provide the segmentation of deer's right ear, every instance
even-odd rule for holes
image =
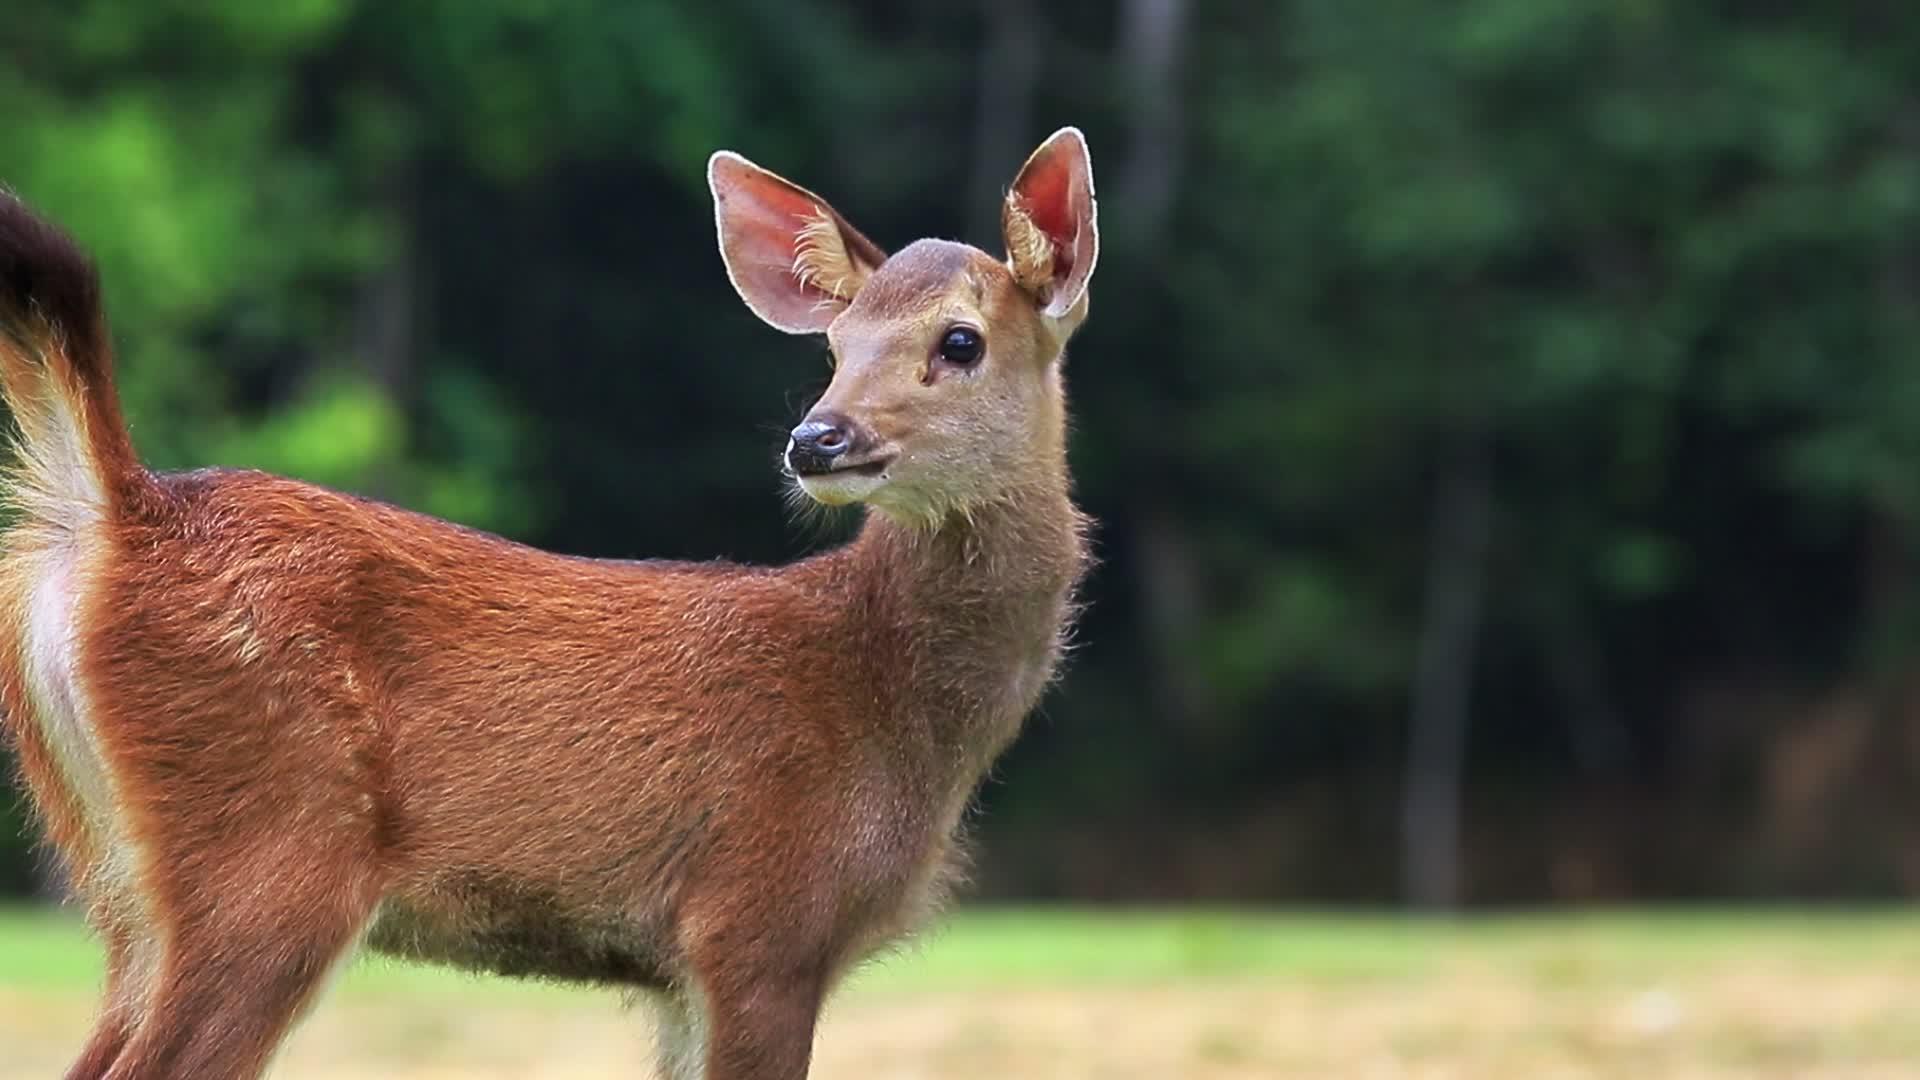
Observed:
[[[1014,181],[1002,209],[1002,225],[1008,252],[1008,264],[1016,281],[1036,299],[1044,315],[1076,325],[1086,312],[1082,305],[1098,256],[1098,230],[1093,180],[1086,140],[1078,128],[1068,127],[1055,132],[1030,157]]]
[[[821,333],[852,300],[866,278],[886,260],[886,253],[851,226],[821,198],[729,151],[717,151],[708,162],[708,181],[713,194],[720,251],[731,282],[752,311],[769,324],[788,333]]]

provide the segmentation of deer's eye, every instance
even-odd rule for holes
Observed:
[[[939,345],[938,354],[944,361],[959,367],[969,367],[978,362],[984,352],[984,342],[977,331],[965,326],[957,326],[947,330]]]

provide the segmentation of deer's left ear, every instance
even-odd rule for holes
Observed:
[[[767,323],[789,333],[820,333],[849,305],[866,278],[886,260],[886,253],[852,226],[817,195],[729,151],[719,151],[710,158],[707,175],[714,200],[720,250],[728,275],[746,304]]]
[[[1019,285],[1034,297],[1044,315],[1062,319],[1080,309],[1098,256],[1096,206],[1090,159],[1084,136],[1076,127],[1066,127],[1053,134],[1031,155],[1014,181],[1003,206],[1002,222],[1010,269]]]

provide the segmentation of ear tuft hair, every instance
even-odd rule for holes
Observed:
[[[1024,289],[1037,296],[1044,296],[1054,283],[1055,245],[1034,221],[1018,192],[1009,192],[1002,209],[1002,225],[1009,256],[1009,266],[1018,284]]]
[[[794,246],[793,274],[803,288],[815,289],[836,300],[850,301],[873,268],[859,265],[849,251],[839,226],[828,212],[816,208],[813,218],[799,229]]]

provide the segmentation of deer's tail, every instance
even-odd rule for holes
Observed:
[[[152,488],[153,478],[140,464],[122,415],[113,378],[110,337],[101,302],[98,276],[88,257],[62,231],[41,219],[14,195],[0,189],[0,393],[16,424],[15,459],[6,466],[6,495],[24,523],[74,532],[89,522],[117,517]]]

